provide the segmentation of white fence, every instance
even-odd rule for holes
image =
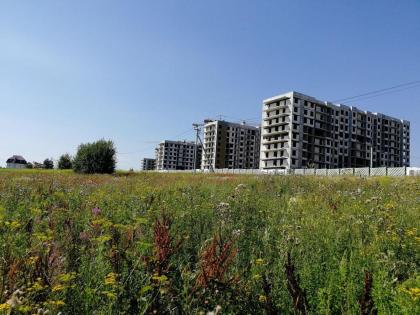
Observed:
[[[227,174],[272,175],[286,175],[319,176],[355,176],[359,177],[374,176],[420,176],[420,168],[414,167],[382,167],[374,168],[364,167],[362,168],[353,168],[331,169],[290,169],[286,170],[282,169],[271,170],[249,169],[215,169],[213,173],[222,174]],[[179,173],[193,173],[195,170],[169,170],[165,171],[160,171],[158,172]],[[196,170],[196,173],[210,173],[210,171]]]

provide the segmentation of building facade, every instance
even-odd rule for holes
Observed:
[[[7,168],[20,169],[28,168],[27,167],[27,162],[22,156],[16,155],[14,155],[8,159],[7,160],[6,162]]]
[[[260,132],[259,127],[250,126],[244,123],[240,124],[219,120],[205,120],[204,125],[203,154],[202,157],[202,169],[220,169],[224,168],[237,169],[255,169],[259,168]]]
[[[363,111],[355,107],[321,101],[309,96],[294,91],[263,100],[263,106],[260,163],[260,168],[264,169],[315,168],[331,168],[364,167],[370,166],[375,167],[387,166],[391,167],[410,166],[410,125],[409,121],[397,119],[383,114]]]
[[[156,166],[156,159],[150,158],[143,158],[141,164],[141,169],[145,171],[150,170],[155,170]]]
[[[198,169],[201,167],[202,145],[197,145],[193,142],[181,141],[175,141],[165,140],[160,143],[155,149],[156,161],[156,170],[190,170],[195,168]],[[196,158],[195,163],[194,160],[195,150],[197,147]]]

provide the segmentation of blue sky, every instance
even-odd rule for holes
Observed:
[[[74,154],[78,144],[104,138],[113,140],[119,152],[118,167],[139,169],[141,157],[153,156],[155,143],[163,139],[194,139],[191,123],[224,114],[226,119],[259,121],[263,99],[291,90],[298,91],[324,100],[335,100],[420,79],[420,0],[402,1],[236,1],[232,0],[198,1],[104,1],[0,1],[0,166],[12,154],[21,154],[29,161],[38,161],[67,152]],[[373,98],[345,103],[367,110],[380,112],[412,121],[412,164],[420,167],[420,86]]]

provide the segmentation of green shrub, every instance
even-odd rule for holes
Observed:
[[[75,172],[82,173],[90,174],[97,173],[106,173],[110,174],[115,171],[116,157],[115,159],[116,151],[114,145],[112,141],[101,140],[91,143],[81,144],[78,148],[78,150],[73,162],[73,168]]]
[[[45,159],[43,163],[43,167],[46,169],[53,169],[54,167],[54,165],[52,159],[47,159],[49,158]]]
[[[67,153],[62,155],[61,155],[58,162],[58,168],[61,169],[72,169],[72,160],[69,154]]]

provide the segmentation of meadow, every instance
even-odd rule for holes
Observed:
[[[420,251],[420,178],[303,177],[143,173],[107,175],[77,175],[70,172],[50,171],[2,171],[0,175],[0,314],[360,314],[420,314],[420,278],[419,273]]]

